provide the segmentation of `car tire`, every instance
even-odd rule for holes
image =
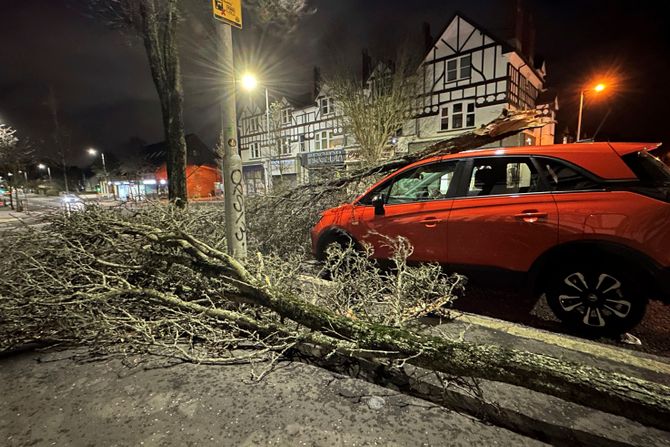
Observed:
[[[545,285],[547,303],[558,318],[582,335],[594,337],[619,335],[636,326],[643,318],[648,300],[643,281],[624,266],[613,263],[605,263],[594,260],[581,260],[575,264],[566,259],[562,265],[554,265]]]

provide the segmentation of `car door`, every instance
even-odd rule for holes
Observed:
[[[558,212],[552,194],[548,192],[535,164],[531,157],[518,157],[500,156],[469,159],[458,193],[451,208],[447,229],[448,262],[456,267],[461,266],[482,266],[515,271],[527,271],[538,256],[558,242]]]
[[[450,192],[454,190],[454,177],[458,162],[454,160],[428,163],[403,172],[392,178],[370,194],[384,198],[384,214],[376,214],[370,200],[364,201],[369,205],[357,207],[354,212],[350,231],[358,240],[372,244],[375,258],[387,259],[393,256],[392,239],[401,236],[408,240],[413,250],[408,260],[420,262],[445,262],[447,254],[446,243],[447,222],[451,206],[453,201],[450,197]]]

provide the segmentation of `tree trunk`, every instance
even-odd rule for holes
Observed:
[[[142,22],[142,35],[154,83],[160,100],[167,151],[166,158],[168,181],[168,192],[169,200],[180,206],[185,206],[188,200],[186,181],[186,167],[187,161],[183,117],[183,92],[181,80],[179,56],[176,35],[178,20],[178,0],[166,0],[164,5],[156,5],[153,0],[143,0],[140,7]],[[158,11],[162,7],[162,13]]]
[[[379,357],[391,356],[404,359],[408,363],[424,368],[458,376],[473,377],[512,384],[565,399],[582,405],[622,416],[666,430],[670,429],[670,387],[588,366],[573,363],[552,357],[493,345],[480,345],[469,342],[423,335],[404,329],[367,323],[338,315],[294,296],[275,296],[264,288],[254,286],[256,279],[235,259],[186,234],[169,234],[159,229],[119,222],[122,231],[143,236],[154,242],[181,248],[193,258],[192,267],[206,275],[225,276],[230,284],[238,288],[244,302],[264,307],[317,333],[331,344],[341,343],[349,353],[357,349],[368,354],[377,352]]]

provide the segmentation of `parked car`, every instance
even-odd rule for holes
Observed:
[[[72,211],[82,211],[85,207],[85,203],[81,197],[73,193],[60,192],[59,196],[61,204],[61,208],[65,211],[69,212]]]
[[[329,244],[368,243],[374,246],[374,258],[387,259],[391,254],[379,235],[406,237],[415,247],[409,261],[441,263],[449,270],[466,274],[503,272],[506,279],[521,279],[535,297],[545,292],[550,307],[560,320],[592,335],[620,333],[636,325],[643,317],[648,299],[655,298],[670,303],[670,169],[652,154],[661,144],[598,142],[560,145],[476,150],[421,160],[384,178],[351,203],[327,210],[312,230],[312,251],[318,259],[324,259]]]

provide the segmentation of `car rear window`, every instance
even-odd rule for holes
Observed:
[[[577,191],[590,190],[599,188],[599,184],[580,173],[575,169],[558,160],[539,158],[538,161],[546,173],[546,180],[551,191]]]
[[[660,186],[665,185],[670,185],[670,168],[652,154],[645,150],[625,155],[622,158],[627,165],[635,174],[642,183],[646,185]]]

